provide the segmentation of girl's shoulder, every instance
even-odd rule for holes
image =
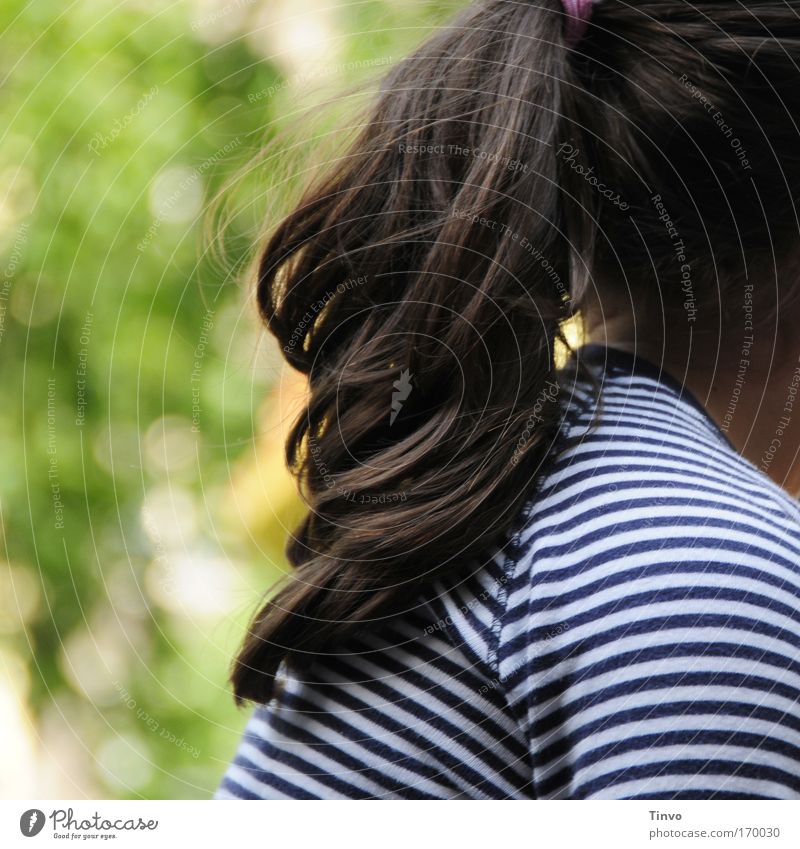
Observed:
[[[507,551],[505,594],[496,663],[511,706],[529,740],[536,766],[535,795],[552,798],[613,798],[687,793],[687,799],[738,793],[780,798],[800,796],[800,725],[785,714],[800,696],[800,519],[794,502],[756,468],[741,458],[705,413],[675,387],[647,375],[607,374],[595,407],[577,406],[570,439],[514,528]],[[702,770],[692,761],[706,758]]]

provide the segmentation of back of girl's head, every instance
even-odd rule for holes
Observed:
[[[391,70],[355,144],[273,232],[261,257],[258,284],[259,309],[290,364],[309,375],[310,401],[289,438],[288,455],[310,509],[287,549],[296,573],[258,613],[233,673],[237,698],[267,700],[281,659],[299,667],[342,645],[349,635],[413,606],[435,577],[459,580],[478,567],[530,498],[558,439],[566,385],[554,355],[566,321],[593,291],[654,303],[669,322],[693,322],[697,314],[731,316],[742,306],[742,282],[756,274],[766,293],[789,289],[782,274],[797,239],[800,162],[796,119],[800,112],[800,2],[704,2],[603,0],[595,5],[584,37],[572,47],[566,42],[567,16],[561,0],[480,0]]]
[[[630,3],[609,1],[596,4],[590,34],[570,60],[579,80],[571,116],[576,128],[566,134],[577,137],[605,183],[616,189],[630,206],[627,216],[618,216],[613,204],[594,198],[595,232],[588,228],[597,250],[594,271],[622,280],[635,292],[658,297],[667,316],[680,312],[690,279],[698,310],[730,312],[730,294],[741,304],[743,279],[775,277],[776,260],[782,265],[796,244],[798,219],[795,204],[800,177],[798,138],[800,59],[800,2],[658,2]]]

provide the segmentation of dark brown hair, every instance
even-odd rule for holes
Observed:
[[[553,354],[565,319],[580,310],[589,286],[618,286],[633,298],[657,297],[670,321],[691,321],[691,310],[733,311],[740,283],[754,263],[775,263],[797,240],[798,146],[800,23],[798,2],[603,2],[596,5],[586,38],[572,51],[565,44],[561,0],[476,2],[390,71],[355,144],[273,232],[260,259],[257,293],[262,316],[292,366],[309,376],[310,400],[288,438],[287,457],[310,509],[287,547],[294,574],[273,592],[256,616],[231,675],[237,700],[268,701],[280,662],[298,668],[334,651],[352,634],[411,607],[432,579],[465,576],[512,524],[553,452],[561,410],[552,388],[564,383]]]

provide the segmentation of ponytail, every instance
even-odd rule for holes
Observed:
[[[475,5],[392,71],[366,127],[341,167],[312,189],[272,236],[259,265],[258,296],[261,312],[290,364],[309,376],[311,398],[289,437],[287,458],[310,509],[287,549],[295,572],[258,612],[232,674],[237,700],[268,701],[280,661],[299,667],[332,650],[356,630],[415,605],[423,585],[452,572],[463,573],[510,524],[527,496],[556,431],[559,405],[554,349],[563,319],[571,312],[569,246],[565,235],[555,145],[560,140],[562,79],[569,72],[560,16],[528,3],[491,2]]]

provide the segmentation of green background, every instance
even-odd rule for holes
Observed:
[[[260,595],[282,571],[285,535],[301,509],[282,464],[282,434],[301,397],[302,385],[285,367],[253,317],[248,270],[254,247],[302,183],[307,157],[317,164],[340,151],[348,135],[331,131],[356,112],[383,72],[459,4],[433,0],[153,2],[4,2],[0,11],[0,95],[4,118],[0,132],[0,526],[0,719],[5,737],[0,786],[5,798],[208,798],[232,754],[247,715],[234,707],[226,684],[227,668]],[[315,105],[357,83],[366,89],[323,111]]]

